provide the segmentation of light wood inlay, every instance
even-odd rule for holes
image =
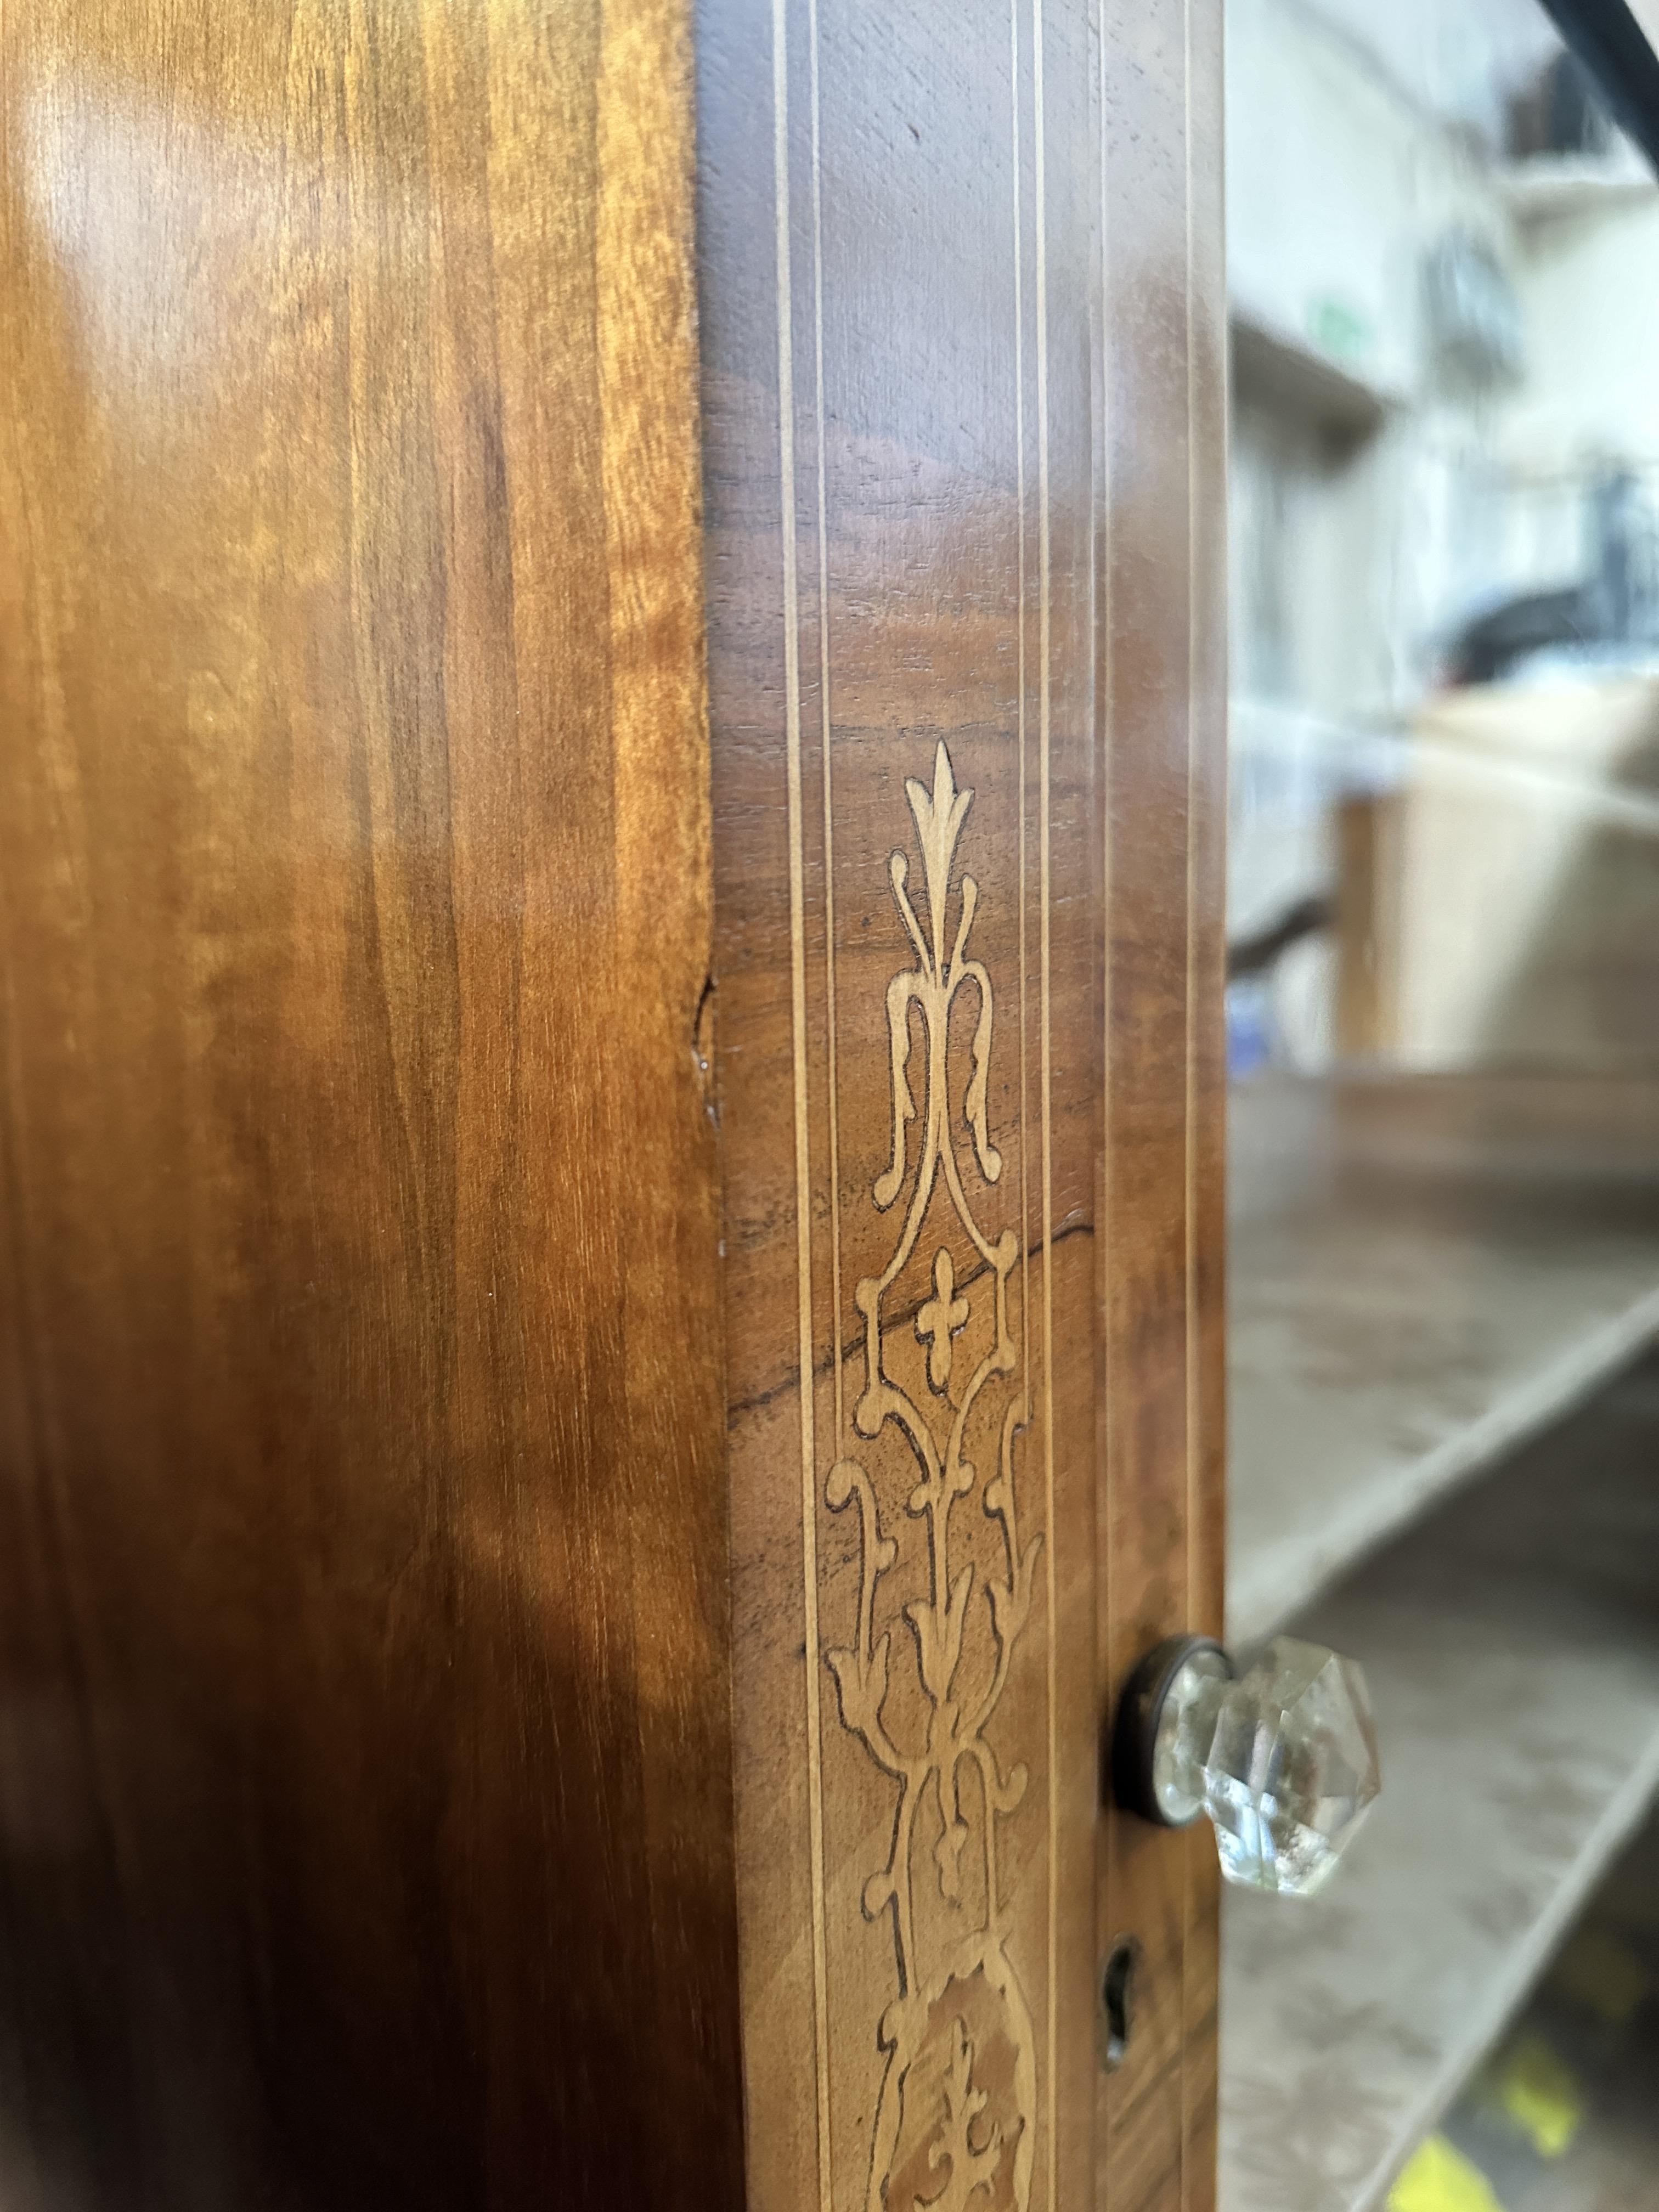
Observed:
[[[722,1128],[726,1158],[739,1846],[752,2186],[765,2201],[870,2212],[908,2189],[913,2130],[927,2185],[1006,2205],[1204,2204],[1212,2183],[1214,1877],[1188,1841],[1124,1835],[1098,1807],[1097,1736],[1116,1681],[1150,1638],[1218,1610],[1217,1299],[1219,740],[1215,514],[1191,472],[1219,465],[1218,172],[1204,152],[1186,185],[1188,21],[1178,6],[1152,21],[1016,0],[1003,23],[780,3],[703,14],[702,226]],[[899,1911],[982,1942],[985,1838],[928,1753],[920,1644],[963,1582],[961,1681],[989,1686],[999,1661],[990,1593],[1012,1589],[1023,1562],[1033,1586],[982,1740],[1002,1776],[1028,1771],[1020,1802],[994,1823],[1005,1979],[929,2022],[926,2079],[913,2063],[928,1941]],[[971,945],[996,1007],[985,1064],[985,1152],[969,1111],[978,1007],[964,981],[923,1095],[923,1018],[907,999],[896,1060],[888,991],[927,967],[895,902],[889,855],[905,851],[923,946],[933,945],[906,783],[932,798],[935,777],[973,803],[941,878],[948,911],[975,880]],[[956,1409],[985,1358],[1006,1357],[1011,1465],[1018,1539],[974,1505],[1002,1460],[984,1384],[988,1441],[928,1565],[930,1462],[896,1408]],[[1097,2091],[1095,1973],[1108,1936],[1144,1926],[1152,1979],[1132,2065]],[[894,1241],[937,1086],[944,1085],[968,1222]],[[1030,2112],[1013,2051],[957,2167],[948,2144],[963,2100],[977,2096],[1013,1989],[1030,2020]],[[1216,10],[1196,7],[1190,47],[1208,100],[1218,98]],[[1100,310],[1102,220],[1142,239]],[[1112,755],[1102,751],[1096,671],[1111,659]],[[769,118],[764,188],[738,153]],[[1097,624],[1092,596],[1109,529],[1112,587]],[[1097,1498],[1115,1538],[1097,1550]]]
[[[1091,2063],[1091,1935],[1062,1960],[1063,1896],[1087,1914],[1086,1855],[1095,1822],[1091,1636],[1054,1634],[1055,1609],[1091,1603],[1089,1547],[1050,1571],[1048,1528],[1080,1506],[1088,1527],[1093,1413],[1084,1206],[1091,1118],[1087,1024],[1067,1024],[1085,1057],[1057,1042],[1056,998],[1082,989],[1087,731],[1074,715],[1063,757],[1053,735],[1086,663],[1086,510],[1057,526],[1036,399],[1087,476],[1087,384],[1074,377],[1063,406],[1049,393],[1048,337],[1038,335],[1035,35],[1041,16],[1022,0],[994,42],[969,33],[971,99],[999,118],[1004,164],[884,272],[846,197],[870,141],[851,82],[888,107],[878,194],[902,196],[917,139],[899,111],[939,48],[920,26],[788,10],[764,82],[788,117],[772,204],[775,386],[708,323],[717,845],[731,823],[720,971],[723,1130],[728,1149],[739,1734],[751,1745],[739,1832],[748,1830],[751,2142],[755,2187],[865,2210],[906,2193],[1024,2207],[1060,2202],[1086,2175],[1086,2136],[1065,2127]],[[769,1093],[779,1005],[767,988],[769,894],[757,878],[763,809],[781,807],[780,878],[792,887],[789,1025],[779,1040],[794,1072],[791,1181],[769,1190],[755,1135],[777,1106]],[[963,341],[955,398],[927,390],[940,353],[910,288],[941,243],[965,270],[964,218],[1006,273],[1006,319],[983,328],[964,289],[948,307]],[[796,1294],[810,1282],[811,1389],[779,1370],[764,1299],[751,1288],[788,1238]],[[770,428],[781,511],[794,530],[772,548],[722,505]],[[793,1809],[780,1787],[772,1713],[805,1711],[814,1654],[823,1792],[814,1813],[808,1750]],[[774,1496],[768,1439],[810,1437],[811,1514],[791,1537]],[[720,41],[704,55],[705,135],[757,82],[753,56]],[[977,150],[933,101],[920,174],[980,168]],[[773,591],[775,685],[755,646],[757,611]],[[972,447],[994,439],[994,477],[960,474]],[[1066,1370],[1049,1355],[1050,1331],[1075,1334],[1080,1357]],[[1059,794],[1085,795],[1062,833],[1052,820]],[[927,459],[953,420],[961,459]],[[816,2108],[790,2095],[790,2078],[818,2080]],[[848,346],[890,362],[873,386]],[[1066,928],[1053,920],[1060,882],[1074,886]],[[1068,143],[1072,168],[1089,159],[1086,131]],[[885,338],[867,319],[884,284]],[[964,497],[964,527],[935,526]]]

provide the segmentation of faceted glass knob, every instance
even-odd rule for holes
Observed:
[[[1231,1882],[1267,1892],[1309,1895],[1326,1880],[1381,1789],[1380,1762],[1364,1674],[1357,1663],[1320,1646],[1283,1637],[1274,1639],[1241,1678],[1219,1645],[1199,1638],[1174,1638],[1150,1654],[1129,1684],[1120,1713],[1114,1748],[1115,1778],[1120,1800],[1164,1826],[1182,1826],[1207,1813],[1215,1827],[1222,1871]]]

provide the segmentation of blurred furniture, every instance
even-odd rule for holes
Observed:
[[[1291,1922],[1231,1891],[1223,1913],[1222,2212],[1382,2212],[1394,2179],[1488,2051],[1659,1783],[1659,702],[1653,302],[1659,298],[1659,9],[1649,0],[1548,0],[1547,9],[1375,9],[1342,0],[1231,0],[1228,10],[1232,683],[1229,903],[1238,978],[1231,994],[1229,1644],[1239,1662],[1281,1631],[1335,1645],[1365,1668],[1378,1719],[1384,1789],[1336,1876]]]
[[[1340,830],[1338,1036],[1346,1057],[1381,1057],[1413,1070],[1489,1066],[1609,1072],[1659,1068],[1659,945],[1651,921],[1659,884],[1659,682],[1648,676],[1563,672],[1528,684],[1469,687],[1437,695],[1415,718],[1401,749],[1397,781],[1385,794],[1347,801]]]
[[[1659,1788],[1659,1493],[1650,1478],[1659,1431],[1659,1370],[1622,1370],[1659,1332],[1659,1078],[1494,1073],[1247,1082],[1232,1097],[1229,1637],[1243,1646],[1283,1626],[1356,1655],[1368,1671],[1383,1750],[1384,1794],[1334,1882],[1287,1928],[1249,1896],[1228,1895],[1224,1951],[1222,2201],[1225,2212],[1367,2212],[1504,2026],[1589,1889]]]

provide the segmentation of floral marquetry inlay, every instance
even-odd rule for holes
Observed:
[[[896,1788],[890,1850],[864,1883],[863,1909],[872,1921],[891,1916],[895,1991],[874,2029],[886,2061],[871,2142],[868,2212],[1026,2212],[1036,2136],[1036,2048],[1029,2009],[1010,1958],[998,1833],[1026,1797],[1027,1769],[1003,1764],[988,1735],[1030,1607],[1042,1533],[1021,1540],[1016,1504],[1016,1441],[1029,1421],[1029,1382],[1010,1322],[1009,1285],[1021,1252],[1013,1228],[987,1235],[967,1192],[969,1174],[994,1187],[1004,1170],[987,1124],[994,999],[988,969],[969,951],[980,890],[971,873],[951,874],[974,793],[959,790],[941,742],[930,788],[914,778],[905,784],[922,867],[918,896],[908,853],[892,853],[889,880],[914,961],[894,975],[886,992],[892,1110],[890,1159],[872,1189],[879,1213],[902,1207],[887,1264],[854,1291],[866,1329],[865,1377],[853,1422],[864,1439],[896,1432],[908,1474],[893,1496],[890,1461],[842,1456],[828,1476],[827,1503],[838,1511],[857,1505],[860,1528],[859,1607],[851,1643],[825,1653],[838,1686],[842,1719]],[[915,1314],[914,1332],[927,1357],[915,1395],[896,1378],[891,1297],[902,1273],[920,1253],[933,1287]],[[915,1587],[895,1611],[880,1586],[899,1566],[898,1514],[923,1524]],[[997,1567],[976,1565],[956,1516],[975,1508],[997,1528]],[[947,1237],[977,1256],[963,1277]],[[952,1013],[960,1000],[955,1032],[968,1049],[952,1059]]]

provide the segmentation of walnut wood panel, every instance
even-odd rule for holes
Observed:
[[[13,0],[0,21],[0,2195],[9,2208],[678,2206],[741,2199],[714,1139],[697,1056],[710,931],[691,268],[689,34],[672,0],[351,1]]]
[[[1141,1651],[1176,1629],[1220,1634],[1224,1530],[1223,863],[1225,793],[1224,274],[1223,261],[1221,8],[1212,0],[1108,0],[1102,59],[1106,225],[1101,668],[1108,981],[1103,1300],[1106,1442],[1101,1529],[1102,1680],[1115,1696]],[[1172,1837],[1115,1814],[1102,1826],[1103,1924],[1135,1936],[1145,1949],[1139,2020],[1122,2069],[1102,2082],[1097,2163],[1111,2212],[1206,2212],[1214,2202],[1218,1873],[1208,1826]]]
[[[1101,1820],[1097,1748],[1115,1687],[1146,1641],[1219,1618],[1219,943],[1221,424],[1218,23],[1215,9],[878,8],[865,0],[707,0],[699,31],[699,175],[720,1102],[726,1206],[737,1820],[751,2202],[855,2212],[899,2203],[1206,2207],[1213,2197],[1214,1880],[1200,1846]],[[1094,2002],[1104,1942],[1122,1930],[1145,1945],[1140,2021],[1124,2072],[1099,2089]]]
[[[307,0],[257,20],[195,0],[22,0],[1,18],[0,970],[0,2176],[9,2207],[652,2204],[1207,2206],[1212,2160],[1213,1884],[1200,1850],[1100,1815],[1097,1749],[1117,1683],[1146,1640],[1218,1618],[1218,59],[1214,8],[1015,0],[1006,14],[836,0],[705,0],[697,51],[704,537],[692,308],[690,27],[667,3]],[[1094,2026],[1100,1957],[1120,1930],[1146,1956],[1127,2064],[1103,2085]],[[705,729],[699,620],[706,556],[714,748]]]

